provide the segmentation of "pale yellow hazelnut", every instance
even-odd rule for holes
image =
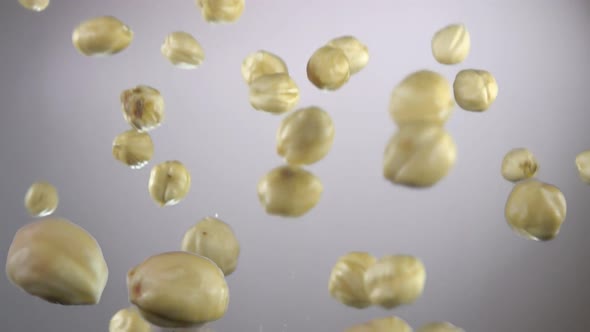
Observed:
[[[189,170],[179,161],[174,160],[163,162],[154,166],[150,173],[148,187],[151,198],[160,206],[172,206],[177,204],[185,198],[189,192],[191,187],[191,176]]]
[[[398,317],[393,316],[387,317],[374,319],[367,322],[350,327],[344,332],[412,332],[413,330],[409,324],[404,320]]]
[[[194,253],[211,259],[223,272],[225,276],[232,274],[236,269],[240,252],[240,245],[230,225],[215,217],[206,217],[198,222],[198,223],[185,232],[182,242],[182,250]]]
[[[424,265],[418,258],[407,255],[394,255],[383,257],[367,269],[364,276],[365,286],[370,300],[372,304],[380,306],[384,308],[389,309],[402,305],[414,303],[422,294],[424,289],[426,278],[426,273]]]
[[[351,252],[339,258],[337,262],[332,269],[330,276],[328,288],[331,296],[343,304],[352,307],[361,309],[370,306],[371,302],[366,291],[364,281],[364,275],[367,269],[376,262],[376,258],[370,254],[365,252]]]
[[[203,49],[199,42],[189,33],[182,31],[176,31],[169,34],[166,38],[161,47],[161,54],[172,64],[181,69],[196,69],[202,64],[205,59],[205,54]]]
[[[229,303],[229,289],[223,273],[216,264],[209,259],[189,252],[178,251],[158,254],[150,257],[138,265],[129,270],[127,274],[127,284],[129,301],[137,307],[144,319],[156,326],[168,328],[181,328],[201,325],[222,318],[226,313]]]
[[[539,167],[537,160],[531,151],[525,148],[516,148],[509,151],[504,157],[502,161],[501,172],[504,179],[511,182],[516,182],[533,177],[537,174]]]
[[[470,69],[466,69],[460,71],[456,76],[453,84],[454,96],[456,103],[463,109],[468,111],[481,112],[486,111],[493,103],[496,99],[498,94],[498,85],[493,75],[489,72],[484,70]]]
[[[425,325],[420,328],[419,328],[417,332],[465,332],[463,329],[456,326],[450,323],[446,322],[434,322]]]
[[[313,106],[298,110],[284,117],[277,131],[276,138],[276,150],[278,155],[284,158],[287,163],[293,165],[309,165],[317,162],[324,158],[330,151],[334,142],[335,128],[331,117],[327,112],[318,107]]]
[[[281,114],[292,110],[298,103],[300,99],[300,92],[297,85],[288,73],[277,73],[260,76],[249,85],[249,100],[252,107],[257,110],[277,114]]]
[[[51,303],[66,305],[93,305],[99,303],[108,279],[109,272],[101,248],[94,237],[81,227],[67,220],[59,218],[49,218],[27,224],[19,229],[16,233],[9,248],[6,263],[6,275],[11,283],[27,293]]]
[[[528,239],[539,241],[546,241],[554,239],[558,234],[562,225],[566,218],[567,206],[565,197],[561,191],[556,186],[533,179],[529,179],[517,183],[513,188],[506,202],[505,209],[505,217],[511,229],[521,236]]]
[[[50,2],[50,0],[19,0],[18,2],[25,8],[32,11],[39,12],[43,11],[49,6]]]
[[[340,88],[348,82],[351,74],[349,61],[345,53],[339,48],[331,46],[323,46],[314,52],[308,61],[306,69],[308,79],[316,88],[323,90],[336,90]]]
[[[283,165],[273,169],[260,179],[257,186],[257,192],[260,203],[265,209],[266,213],[285,217],[298,217],[304,215],[317,205],[321,197],[323,190],[323,186],[319,178],[318,178],[310,172],[298,166]]]
[[[284,73],[288,73],[288,68],[284,60],[277,55],[267,51],[259,50],[248,55],[243,61],[241,65],[241,74],[244,80],[248,84],[250,84],[259,77],[270,74]]]
[[[112,152],[114,159],[128,166],[132,169],[141,169],[151,160],[154,154],[154,145],[150,135],[146,132],[141,132],[135,129],[131,129],[124,132],[115,137],[112,146]]]
[[[59,204],[59,197],[57,189],[50,183],[44,181],[40,181],[32,184],[26,192],[24,202],[25,207],[31,216],[36,217],[43,217],[48,216],[55,212]]]
[[[354,75],[363,69],[368,64],[369,58],[369,52],[367,46],[355,37],[353,36],[344,36],[335,38],[328,42],[326,46],[330,46],[338,48],[343,51],[347,58],[350,66],[350,75]]]
[[[440,74],[429,70],[421,70],[412,73],[404,78],[393,90],[390,98],[389,109],[390,116],[398,126],[420,123],[429,123],[441,125],[445,124],[450,117],[455,105],[453,98],[452,88],[448,80]]]
[[[109,325],[109,332],[151,332],[152,330],[151,326],[141,315],[137,309],[133,307],[129,307],[120,310],[115,313],[111,319]]]
[[[121,93],[120,98],[123,114],[126,121],[135,129],[142,131],[150,131],[160,126],[164,120],[165,116],[165,105],[164,100],[161,94],[157,89],[144,85],[140,85],[134,88],[125,90]]]
[[[465,60],[469,54],[471,45],[470,35],[464,24],[451,24],[437,31],[432,38],[431,45],[432,53],[436,61],[442,64],[449,65],[459,64]]]
[[[579,178],[584,182],[588,184],[590,184],[590,150],[586,150],[586,151],[581,152],[576,156],[575,161],[576,167],[578,171]]]
[[[407,125],[400,128],[392,137],[386,147],[383,162],[383,176],[392,183],[409,187],[431,187],[448,175],[456,163],[457,155],[457,149],[452,137],[443,127],[436,125]]]
[[[89,19],[79,24],[74,30],[72,36],[72,41],[74,46],[82,55],[89,56],[104,56],[113,55],[121,52],[127,48],[131,43],[134,37],[133,31],[126,25],[117,18],[110,16],[101,16],[95,18]]]
[[[232,23],[237,21],[243,14],[245,7],[245,0],[196,0],[196,4],[201,10],[202,15],[205,21],[211,23]]]

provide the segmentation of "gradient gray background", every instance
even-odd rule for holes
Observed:
[[[559,331],[584,332],[590,330],[589,243],[590,187],[579,181],[574,164],[575,154],[590,147],[588,133],[588,78],[590,74],[590,3],[586,0],[468,1],[248,0],[242,18],[234,25],[206,25],[193,1],[85,1],[53,0],[46,12],[34,13],[21,8],[15,0],[0,3],[0,101],[0,171],[1,250],[6,254],[15,231],[31,220],[23,206],[23,197],[30,183],[44,179],[58,186],[61,202],[55,214],[80,224],[98,239],[110,268],[110,276],[100,304],[81,308],[47,304],[16,289],[2,273],[0,318],[5,332],[36,331],[106,331],[112,314],[128,305],[125,281],[126,271],[152,254],[179,249],[184,231],[200,219],[216,213],[233,227],[243,247],[237,272],[228,278],[232,298],[226,317],[210,325],[217,332],[248,331],[252,332],[341,331],[353,324],[396,314],[416,328],[429,321],[448,320],[470,332],[518,332]],[[468,113],[457,108],[447,127],[456,140],[459,151],[457,164],[450,175],[431,190],[413,190],[392,185],[383,179],[381,165],[385,143],[396,130],[386,110],[392,88],[409,72],[424,68],[437,70],[451,81],[458,70],[469,67],[487,69],[496,76],[500,89],[498,100],[487,113]],[[240,63],[247,54],[262,48],[282,56],[301,90],[300,107],[318,105],[332,114],[336,128],[335,144],[327,158],[308,168],[323,180],[325,191],[319,205],[306,216],[294,220],[266,216],[256,197],[256,183],[263,174],[282,162],[275,152],[274,134],[282,117],[252,110],[248,102],[248,90],[240,75]],[[414,304],[389,311],[377,308],[362,310],[347,308],[329,297],[327,287],[330,271],[339,256],[357,249],[378,255],[405,253],[421,257],[429,275],[423,296]],[[527,241],[510,232],[502,212],[511,185],[499,176],[501,159],[510,148],[523,146],[532,149],[541,164],[539,178],[561,187],[568,201],[568,217],[557,240],[546,243]],[[157,149],[153,161],[141,171],[130,170],[111,157],[112,138],[128,128],[120,111],[119,92],[141,83],[157,87],[166,99],[166,124],[151,133]],[[370,47],[370,64],[338,92],[321,93],[306,79],[305,66],[310,54],[331,38],[352,33]],[[105,14],[117,16],[135,31],[135,39],[128,49],[112,58],[84,58],[72,47],[71,32],[82,20]],[[146,192],[150,166],[169,159],[180,159],[192,172],[193,186],[187,198],[178,207],[158,208]],[[463,64],[449,67],[437,64],[430,54],[430,39],[436,30],[454,21],[465,23],[472,34],[472,53]],[[176,29],[191,32],[207,52],[203,66],[193,72],[176,69],[165,60],[158,50],[166,35]]]

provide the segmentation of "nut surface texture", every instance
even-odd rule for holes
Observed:
[[[277,114],[282,114],[291,110],[297,105],[300,99],[300,92],[298,87],[294,80],[290,77],[288,73],[277,73],[260,76],[249,85],[249,100],[252,107],[257,110]]]
[[[59,196],[56,187],[50,183],[43,181],[39,181],[32,184],[27,191],[25,195],[24,202],[25,207],[29,214],[34,217],[43,217],[48,216],[55,212],[59,204]]]
[[[148,189],[151,197],[160,207],[168,206],[172,206],[177,204],[184,199],[189,192],[191,187],[191,175],[187,168],[179,161],[173,160],[163,162],[154,166],[151,170],[148,185]]]
[[[125,90],[121,93],[120,98],[124,118],[131,127],[139,131],[150,131],[160,126],[164,120],[165,116],[165,105],[163,97],[157,89],[144,85],[140,85],[134,88]]]
[[[476,112],[482,112],[488,110],[497,98],[498,94],[498,85],[496,80],[490,72],[484,70],[474,69],[463,69],[456,76],[453,85],[453,92],[456,103],[464,110]]]
[[[364,275],[367,269],[376,262],[376,258],[370,254],[365,252],[351,252],[339,258],[333,267],[330,276],[328,288],[331,296],[340,302],[348,306],[361,309],[371,305],[364,283]]]
[[[259,50],[248,55],[243,61],[241,65],[241,73],[242,77],[247,84],[251,84],[255,80],[260,77],[265,75],[283,73],[288,73],[288,67],[282,58],[275,54],[264,50]]]
[[[433,36],[431,43],[432,54],[436,61],[442,64],[449,65],[459,64],[466,59],[470,52],[471,44],[470,35],[465,25],[461,24],[451,24],[437,31]]]
[[[40,12],[46,10],[50,3],[50,0],[19,0],[19,2],[22,6],[23,7],[29,10],[36,12]]]
[[[150,135],[146,132],[141,132],[135,129],[130,129],[116,136],[112,145],[112,152],[114,159],[133,169],[141,169],[151,160],[154,154],[154,145]]]
[[[306,69],[308,79],[316,88],[323,90],[336,90],[340,88],[349,81],[351,73],[349,60],[344,52],[339,48],[331,46],[323,46],[314,52],[308,61]]]
[[[196,69],[202,64],[205,59],[205,54],[203,49],[199,42],[195,38],[195,37],[188,33],[183,31],[176,31],[169,34],[166,38],[161,47],[161,54],[172,64],[181,69]]]
[[[531,151],[525,148],[516,148],[509,151],[504,157],[502,161],[501,172],[504,179],[511,182],[516,182],[533,177],[537,174],[539,167],[537,160]]]
[[[129,47],[134,37],[134,32],[126,25],[118,19],[112,16],[100,16],[85,21],[79,24],[74,30],[72,34],[72,43],[79,53],[86,56],[107,56],[119,53]]]
[[[350,75],[353,75],[365,68],[369,61],[369,52],[367,46],[355,37],[353,36],[340,36],[342,37],[335,38],[331,40],[327,43],[327,46],[335,47],[343,51],[347,58],[350,66]]]
[[[213,23],[235,23],[242,15],[245,8],[245,0],[196,0],[196,4],[201,10],[202,16],[206,22]]]
[[[137,309],[133,307],[129,307],[120,310],[115,313],[111,319],[109,325],[109,332],[152,332],[151,326],[141,315]]]

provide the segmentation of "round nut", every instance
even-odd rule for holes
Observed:
[[[505,209],[505,217],[511,229],[521,236],[528,239],[538,241],[546,241],[554,239],[558,234],[563,223],[566,217],[567,207],[565,198],[560,189],[555,186],[533,179],[529,179],[518,183],[514,186],[506,202]]]
[[[356,325],[348,329],[344,332],[411,332],[413,331],[411,327],[407,322],[400,318],[393,316],[389,317],[374,319],[362,324]]]
[[[298,217],[304,215],[317,205],[321,197],[323,190],[323,186],[319,178],[318,178],[310,172],[298,166],[283,165],[273,169],[260,179],[257,186],[257,192],[260,203],[264,207],[267,214],[288,217]]]
[[[445,77],[435,72],[428,70],[419,70],[405,77],[393,90],[390,98],[389,111],[391,117],[395,123],[399,126],[418,123],[429,123],[441,125],[445,124],[449,119],[455,105],[453,98],[452,89],[451,85]]]
[[[350,66],[350,75],[354,75],[363,69],[368,64],[369,58],[369,54],[367,46],[362,43],[356,38],[352,36],[344,36],[333,39],[327,43],[327,46],[335,47],[343,51],[347,58]]]
[[[288,73],[277,73],[275,74],[268,74],[257,78],[250,84],[249,97],[250,103],[254,109],[276,114],[281,114],[292,110],[298,103],[300,99],[300,92],[297,85]]]
[[[149,192],[152,199],[161,207],[168,206],[172,206],[177,204],[185,198],[190,190],[191,184],[191,177],[190,173],[184,165],[179,161],[174,160],[170,161],[166,161],[156,165],[151,169],[148,185]]]
[[[496,81],[492,74],[484,70],[466,69],[460,71],[456,76],[453,84],[454,96],[457,104],[464,110],[478,112],[482,112],[488,109],[496,99],[498,94],[498,86]]]
[[[525,148],[516,148],[509,151],[503,158],[501,169],[501,173],[504,179],[511,182],[516,182],[533,177],[537,174],[539,167],[537,160],[531,151]]]
[[[108,279],[109,272],[101,249],[94,237],[81,227],[65,219],[49,218],[27,224],[18,230],[13,239],[8,252],[6,264],[6,274],[11,283],[29,294],[51,303],[66,305],[91,305],[98,304],[100,300]]]
[[[170,328],[179,328],[197,326],[222,318],[226,313],[229,302],[229,289],[222,271],[210,259],[191,253],[179,251],[158,254],[150,257],[138,265],[129,270],[127,274],[127,284],[129,301],[139,309],[141,314],[148,322],[159,327]]]
[[[89,56],[104,56],[113,55],[121,52],[127,48],[131,43],[134,37],[133,31],[126,25],[117,18],[110,16],[102,16],[83,21],[74,30],[72,36],[72,41],[74,46],[82,55]]]
[[[284,117],[277,131],[276,138],[276,148],[277,154],[285,159],[288,164],[295,165],[309,165],[319,161],[325,157],[331,149],[334,141],[335,129],[332,119],[328,113],[318,107],[314,106],[298,110]]]
[[[165,116],[165,105],[164,100],[161,94],[157,89],[144,85],[140,85],[134,88],[125,90],[121,93],[120,98],[123,114],[125,119],[131,127],[140,131],[150,131],[160,126],[164,120]]]
[[[586,150],[578,154],[575,159],[576,169],[577,167],[579,178],[585,183],[590,184],[590,150]]]
[[[380,259],[374,264],[368,268],[364,276],[365,286],[371,303],[389,309],[406,304],[410,304],[414,302],[422,295],[426,279],[426,272],[423,263],[417,258],[407,255],[395,255],[391,256],[386,256]]]
[[[463,329],[456,326],[450,323],[446,322],[435,322],[424,325],[416,332],[465,332]]]
[[[211,259],[223,272],[225,276],[232,274],[236,269],[240,252],[240,245],[230,225],[214,217],[206,217],[185,232],[182,242],[182,250],[190,252]]]
[[[370,306],[371,302],[366,291],[364,283],[364,275],[367,269],[376,262],[376,258],[370,254],[365,252],[352,252],[339,258],[337,262],[332,269],[329,281],[328,289],[331,296],[343,304],[352,307],[361,309]]]
[[[441,64],[450,65],[458,64],[464,61],[469,54],[471,45],[469,33],[464,24],[451,24],[437,31],[432,38],[431,45],[432,53],[436,61]]]
[[[383,176],[392,183],[409,187],[431,187],[448,175],[456,163],[457,155],[457,149],[452,137],[444,128],[437,125],[407,125],[400,128],[392,137],[386,147],[383,162]]]
[[[109,332],[151,332],[151,326],[140,314],[134,307],[130,307],[119,310],[111,319],[109,325]]]
[[[205,58],[205,54],[203,49],[199,42],[189,33],[181,31],[177,31],[169,34],[166,38],[161,47],[161,54],[171,63],[175,66],[181,69],[196,69],[201,65]]]
[[[151,160],[154,154],[154,145],[150,135],[146,132],[142,132],[132,129],[119,134],[114,140],[112,146],[112,153],[114,158],[118,161],[128,166],[132,169],[141,169]]]
[[[26,209],[31,216],[36,217],[43,217],[51,215],[57,209],[59,202],[59,197],[57,189],[51,184],[47,182],[42,181],[36,182],[31,185],[25,195],[24,204]]]
[[[313,53],[308,62],[306,68],[307,76],[310,82],[319,89],[332,91],[341,88],[344,84],[348,82],[351,74],[350,65],[349,61],[345,53],[340,48],[329,46],[323,46]]]
[[[260,77],[265,75],[281,73],[288,73],[288,68],[285,62],[277,55],[267,51],[259,50],[248,55],[243,61],[241,65],[241,74],[244,80],[247,84],[251,84],[255,80]]]
[[[25,8],[32,11],[39,12],[43,11],[49,6],[50,2],[50,0],[19,0],[19,3]]]
[[[197,6],[201,9],[202,15],[205,21],[211,23],[232,23],[237,21],[241,16],[245,8],[245,0],[196,0]]]

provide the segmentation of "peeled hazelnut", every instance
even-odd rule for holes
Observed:
[[[149,332],[152,330],[150,325],[140,314],[137,309],[133,307],[129,307],[120,310],[111,318],[109,326],[109,332]]]
[[[406,255],[395,255],[391,256],[386,256],[380,259],[374,264],[368,268],[364,276],[365,286],[371,302],[384,308],[389,309],[406,304],[410,304],[414,302],[422,295],[426,279],[426,272],[423,263],[418,259],[414,257]]]
[[[200,7],[204,21],[211,23],[232,23],[237,21],[243,13],[245,6],[245,0],[196,0],[196,4]]]
[[[19,0],[19,3],[25,8],[32,11],[39,12],[43,11],[49,6],[50,2],[50,0]]]
[[[514,186],[506,202],[505,209],[505,217],[509,225],[516,233],[525,238],[538,241],[546,241],[551,240],[557,236],[566,217],[566,213],[567,207],[565,198],[562,192],[555,186],[534,179],[530,179],[518,183]]]
[[[539,168],[537,160],[531,151],[525,148],[516,148],[509,151],[504,157],[502,162],[501,171],[502,176],[508,181],[515,182],[534,177],[536,175]]]
[[[579,177],[582,181],[588,184],[590,184],[590,150],[586,150],[578,154],[575,159],[576,169],[577,167]]]
[[[40,182],[36,182],[32,184],[26,193],[24,201],[25,207],[31,216],[36,217],[44,217],[52,214],[57,209],[59,202],[59,196],[56,188],[52,184],[42,181]]]
[[[127,48],[131,43],[134,37],[133,31],[126,25],[117,18],[110,16],[101,16],[84,21],[75,28],[72,35],[72,41],[74,46],[82,55],[89,56],[104,56],[113,55],[121,52]]]
[[[351,73],[349,60],[343,50],[339,48],[331,46],[323,46],[314,52],[308,61],[306,69],[308,79],[313,85],[322,90],[337,90],[349,81]]]
[[[206,57],[203,49],[199,42],[189,33],[181,31],[169,33],[161,47],[161,52],[164,57],[175,66],[182,69],[195,69],[199,67]]]
[[[129,301],[139,309],[141,314],[147,321],[156,326],[168,328],[178,328],[196,326],[220,319],[225,315],[229,302],[229,289],[222,271],[210,259],[187,252],[179,251],[158,254],[150,257],[127,272],[127,284]]]
[[[249,99],[250,103],[254,109],[276,114],[281,114],[292,110],[298,103],[300,99],[300,92],[297,85],[288,73],[277,73],[260,76],[250,83]]]
[[[392,183],[411,187],[431,187],[447,176],[456,163],[457,151],[453,138],[443,127],[436,125],[407,125],[402,127],[391,138],[385,150],[383,162],[383,176]]]
[[[330,294],[333,298],[348,306],[361,309],[370,306],[371,302],[366,291],[364,283],[364,275],[367,269],[376,262],[376,258],[370,254],[365,252],[352,252],[344,256],[340,257],[335,265],[332,269],[328,286]]]
[[[148,187],[151,198],[162,207],[165,206],[172,206],[177,204],[184,199],[190,190],[191,184],[191,175],[184,165],[179,161],[172,160],[174,161],[166,161],[154,166],[150,173]]]
[[[352,36],[344,36],[333,39],[327,43],[327,46],[335,47],[343,51],[347,58],[350,66],[350,75],[354,75],[360,71],[368,64],[369,58],[369,54],[367,46],[362,43],[356,38]]]
[[[160,126],[164,119],[165,115],[164,111],[165,107],[164,99],[157,89],[144,85],[140,85],[135,88],[124,90],[120,96],[124,118],[134,129],[141,131],[150,131]]]
[[[257,187],[258,198],[267,213],[271,215],[276,215],[286,217],[298,217],[304,215],[317,205],[321,197],[323,190],[323,186],[319,178],[303,168],[296,166],[285,165],[274,168],[259,180]]]
[[[284,158],[288,164],[295,165],[310,165],[322,159],[328,154],[332,147],[335,133],[334,125],[332,119],[328,113],[318,107],[313,106],[298,110],[284,117],[277,131],[276,138],[276,148],[277,154]]]
[[[433,322],[435,323],[430,323],[425,325],[420,328],[417,332],[465,332],[463,329],[456,326],[450,323],[446,322]]]
[[[99,302],[108,279],[108,268],[101,249],[94,237],[81,227],[64,219],[49,218],[27,224],[17,231],[9,248],[6,264],[6,273],[11,283],[31,295],[52,303],[64,305],[93,305]]]
[[[128,166],[132,169],[142,169],[152,159],[154,152],[154,145],[150,135],[146,132],[142,132],[132,129],[119,134],[114,140],[112,146],[112,154],[116,160]]]
[[[407,322],[400,318],[393,316],[390,317],[374,319],[365,323],[357,325],[347,329],[345,332],[411,332],[413,331],[411,327]]]
[[[241,74],[244,80],[248,84],[250,84],[259,77],[270,74],[284,73],[288,73],[288,68],[284,61],[277,55],[267,51],[259,50],[248,55],[243,61],[241,67]]]
[[[490,72],[484,70],[468,69],[460,71],[456,76],[453,84],[454,96],[456,103],[463,109],[469,111],[482,112],[488,109],[496,99],[498,94],[498,86],[496,80]]]
[[[240,245],[230,225],[214,217],[206,217],[200,221],[186,232],[182,241],[182,250],[206,257],[212,260],[223,272],[225,276],[232,274],[236,269],[240,252]]]
[[[442,64],[449,65],[459,64],[466,59],[470,51],[470,35],[464,24],[451,24],[437,31],[432,38],[431,45],[432,53],[436,61]]]
[[[420,123],[429,123],[443,125],[449,119],[455,105],[453,98],[452,87],[446,78],[440,74],[429,70],[419,70],[405,77],[394,89],[390,97],[389,112],[391,117],[398,126]]]

